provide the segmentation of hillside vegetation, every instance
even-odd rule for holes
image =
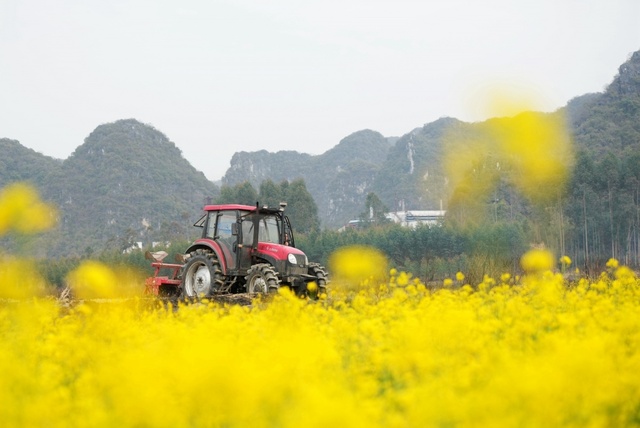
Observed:
[[[88,255],[108,249],[126,249],[136,242],[150,243],[186,237],[207,199],[216,195],[219,189],[182,157],[180,150],[159,131],[135,120],[130,119],[98,126],[73,153],[69,158],[61,162],[29,151],[15,143],[14,151],[25,153],[13,160],[12,164],[20,166],[21,176],[2,174],[0,185],[12,182],[13,178],[30,181],[37,185],[44,199],[55,203],[59,208],[59,227],[31,243],[26,248],[41,255]]]
[[[30,295],[0,305],[1,360],[0,417],[5,427],[57,426],[134,427],[146,426],[311,427],[547,426],[551,427],[638,426],[640,402],[640,281],[628,267],[613,264],[596,279],[570,282],[551,272],[553,258],[544,252],[528,252],[522,260],[528,274],[515,282],[508,274],[470,284],[461,272],[436,290],[402,272],[387,269],[384,258],[356,249],[347,249],[335,262],[331,296],[319,301],[304,300],[283,289],[271,299],[255,298],[250,308],[205,302],[169,310],[146,299],[122,299],[140,284],[125,281],[122,271],[88,262],[70,274],[83,296],[100,295],[101,300],[86,300],[66,306]],[[15,270],[2,278],[0,298],[13,288],[24,290],[25,270]],[[169,397],[173,405],[161,405],[163,397]],[[375,278],[359,283],[356,279]]]
[[[357,216],[369,192],[375,192],[387,206],[394,210],[403,206],[407,209],[438,209],[442,203],[446,207],[451,189],[446,188],[447,178],[442,169],[442,155],[447,133],[455,132],[463,139],[474,140],[482,124],[462,122],[454,118],[442,118],[411,131],[399,138],[387,139],[372,131],[359,131],[341,141],[339,145],[324,154],[316,156],[301,155],[296,152],[242,152],[233,157],[230,168],[223,179],[223,184],[232,186],[247,180],[256,188],[266,178],[277,180],[303,178],[318,204],[323,225],[332,228],[339,227]],[[638,150],[640,143],[640,89],[639,84],[640,52],[636,52],[619,69],[619,73],[603,93],[579,95],[554,114],[567,119],[577,152],[600,158],[609,153],[620,160]]]
[[[0,139],[0,186],[17,181],[31,181],[40,191],[44,199],[59,205],[60,222],[57,230],[27,242],[21,238],[3,238],[6,246],[39,255],[88,255],[104,249],[125,249],[133,243],[188,239],[203,204],[220,197],[220,189],[187,162],[176,145],[158,130],[132,119],[98,126],[68,159],[61,161],[39,154],[10,139]],[[554,190],[555,197],[536,206],[513,185],[515,171],[496,170],[496,153],[488,149],[479,167],[492,178],[492,189],[483,200],[476,201],[474,208],[484,221],[519,228],[527,241],[546,245],[558,254],[571,254],[578,263],[601,262],[615,256],[627,262],[638,261],[640,253],[640,51],[632,54],[604,92],[578,96],[554,113],[529,113],[544,120],[566,121],[573,143],[572,168],[564,186]],[[315,156],[294,151],[268,152],[236,152],[222,182],[224,187],[234,188],[248,183],[257,194],[266,179],[278,184],[300,180],[315,202],[321,229],[337,229],[351,219],[361,217],[368,198],[373,196],[390,209],[449,209],[452,194],[451,173],[445,170],[443,157],[454,134],[458,143],[476,141],[497,119],[479,123],[466,123],[453,118],[443,118],[414,129],[400,137],[388,138],[373,130],[362,130],[349,135],[328,152]],[[458,150],[461,155],[468,152],[463,143]]]

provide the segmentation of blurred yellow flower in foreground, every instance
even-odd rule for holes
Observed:
[[[607,261],[606,266],[607,267],[611,269],[615,269],[618,268],[619,264],[618,260],[614,259],[615,258],[611,258]]]
[[[572,143],[566,127],[565,118],[558,114],[548,115],[527,112],[518,114],[512,118],[490,122],[489,133],[495,140],[502,153],[502,160],[515,172],[510,177],[514,184],[530,199],[537,203],[555,196],[565,183],[572,163]]]
[[[27,184],[18,182],[9,185],[0,191],[0,236],[12,230],[22,233],[38,233],[49,229],[55,225],[57,212],[55,208],[51,205],[42,201],[34,188]]]
[[[565,267],[567,267],[571,265],[572,261],[568,256],[565,255],[561,257],[559,261]]]
[[[534,204],[541,204],[553,199],[565,188],[573,162],[573,142],[562,112],[547,114],[532,112],[531,104],[514,103],[510,97],[494,96],[491,116],[495,118],[473,125],[472,129],[455,126],[450,126],[444,137],[446,150],[443,157],[443,166],[449,185],[448,217],[459,225],[478,226],[487,214],[487,200],[492,200],[499,183],[508,183]]]
[[[283,287],[270,301],[257,300],[249,307],[211,302],[179,306],[174,311],[145,298],[75,303],[65,308],[46,298],[0,303],[0,419],[3,427],[256,427],[490,427],[534,426],[538,427],[637,426],[640,389],[640,282],[632,270],[621,265],[613,278],[612,272],[568,286],[561,275],[528,276],[525,284],[510,286],[485,277],[481,285],[431,289],[412,278],[406,286],[391,287],[388,279],[352,293],[316,301],[300,299]],[[78,269],[72,278],[107,287],[116,275],[124,281],[122,270],[89,263]],[[543,251],[528,253],[539,268],[550,266]],[[343,255],[360,260],[367,252],[352,250]],[[404,281],[411,276],[401,271],[394,278]],[[26,271],[20,268],[17,273],[26,281]]]
[[[77,268],[68,274],[67,280],[76,297],[81,299],[102,298],[112,298],[117,296],[117,284],[120,282],[118,276],[107,266],[102,263],[94,261],[85,261]]]
[[[551,252],[539,249],[535,249],[529,251],[522,256],[521,261],[521,266],[526,273],[531,274],[542,273],[551,270],[554,265],[554,258]]]
[[[352,246],[339,249],[332,254],[329,259],[329,269],[332,274],[334,285],[340,283],[354,287],[360,286],[366,281],[379,281],[386,277],[388,271],[387,266],[387,259],[380,251],[372,247],[360,246]]]
[[[0,258],[0,298],[16,299],[20,299],[42,295],[45,289],[45,282],[41,276],[37,273],[37,270],[31,261],[10,257],[5,258]]]

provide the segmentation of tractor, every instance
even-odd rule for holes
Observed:
[[[274,293],[283,285],[300,295],[318,296],[326,291],[328,276],[326,269],[318,263],[309,263],[306,254],[296,247],[290,219],[284,213],[287,203],[281,202],[277,208],[233,204],[217,205],[205,205],[204,215],[193,225],[202,229],[201,237],[191,244],[184,253],[176,256],[177,263],[163,263],[166,252],[152,253],[147,252],[146,256],[155,270],[154,276],[147,279],[145,293],[165,297],[177,297],[184,300],[195,300],[221,294],[240,293]],[[168,276],[159,276],[162,269],[171,271]],[[315,282],[316,287],[306,287],[309,282]]]

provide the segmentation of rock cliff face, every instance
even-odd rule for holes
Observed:
[[[630,56],[629,60],[619,67],[619,72],[603,93],[590,94],[576,98],[569,103],[566,109],[570,118],[575,141],[577,149],[594,152],[600,156],[612,150],[618,154],[640,149],[640,50]]]
[[[619,67],[619,73],[607,90],[610,94],[619,96],[630,95],[637,96],[640,92],[640,51],[637,51],[631,55],[630,59]]]
[[[303,178],[318,207],[323,226],[333,228],[340,227],[363,212],[367,194],[374,191],[391,210],[400,207],[415,209],[439,209],[444,195],[444,179],[439,163],[443,133],[451,126],[462,126],[462,122],[449,118],[442,118],[421,128],[417,128],[400,138],[386,138],[374,131],[368,130],[359,131],[344,138],[338,145],[321,155],[313,156],[292,152],[269,153],[265,151],[236,153],[222,183],[231,186],[248,180],[256,189],[265,178],[275,182]]]
[[[3,155],[0,161],[0,186],[12,181],[27,181],[36,186],[45,200],[53,202],[59,209],[59,223],[57,228],[38,239],[49,240],[37,246],[39,256],[78,256],[108,248],[125,248],[129,242],[146,242],[180,238],[185,239],[201,210],[206,198],[215,196],[219,189],[182,157],[180,150],[159,131],[132,118],[98,126],[74,152],[71,156],[63,161],[50,158],[30,150],[11,140],[0,140],[0,149]]]
[[[222,180],[223,184],[232,186],[236,184],[248,181],[257,189],[262,181],[269,179],[275,182],[286,180],[293,180],[301,177],[307,174],[312,164],[312,156],[294,151],[281,151],[274,153],[270,153],[265,150],[255,152],[238,152],[233,155],[230,166]]]
[[[362,213],[367,193],[373,192],[391,209],[440,209],[448,197],[447,178],[442,170],[441,160],[445,133],[451,131],[464,138],[473,138],[476,126],[451,118],[442,118],[411,131],[399,138],[385,138],[376,132],[368,130],[357,132],[345,138],[334,148],[319,156],[310,156],[295,152],[269,153],[265,151],[251,153],[241,152],[234,157],[223,183],[232,185],[248,180],[257,188],[262,180],[269,178],[275,181],[287,179],[303,178],[318,205],[320,217],[324,227],[338,227]],[[632,54],[627,62],[619,67],[619,72],[605,92],[578,96],[557,113],[566,113],[578,149],[601,153],[611,150],[618,152],[640,148],[640,51]]]
[[[134,238],[171,234],[179,230],[191,230],[192,215],[197,215],[205,201],[216,196],[220,190],[186,161],[174,143],[158,130],[132,119],[98,126],[67,160],[62,161],[39,154],[10,139],[0,138],[0,187],[17,180],[29,181],[40,188],[43,198],[60,206],[61,222],[57,235],[49,240],[54,254],[80,254],[92,245],[97,252],[111,238],[125,239],[124,232],[129,230]],[[447,197],[447,178],[442,170],[441,159],[447,133],[454,132],[464,138],[472,139],[477,126],[450,118],[441,118],[409,132],[398,138],[386,138],[373,130],[362,130],[345,137],[335,147],[320,155],[314,156],[293,151],[270,153],[266,151],[235,153],[222,184],[233,185],[248,181],[257,189],[262,181],[269,179],[276,183],[303,178],[317,205],[323,227],[336,228],[363,212],[367,193],[374,192],[389,209],[440,209]],[[609,153],[621,159],[640,152],[640,50],[624,63],[605,92],[575,97],[561,112],[567,113],[577,149],[599,156]]]
[[[332,227],[340,226],[363,210],[366,193],[370,190],[376,174],[386,160],[391,143],[379,133],[371,130],[363,130],[345,137],[338,145],[321,155],[313,156],[293,151],[282,151],[275,153],[265,151],[236,153],[232,158],[231,166],[223,178],[223,184],[231,186],[248,181],[257,189],[263,180],[270,179],[275,182],[303,178],[319,209],[319,215],[325,226]]]

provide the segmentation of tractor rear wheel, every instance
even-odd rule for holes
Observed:
[[[260,263],[262,264],[257,264],[250,267],[245,277],[246,283],[246,289],[247,293],[276,293],[279,287],[279,282],[275,271],[271,265],[266,263]]]
[[[181,290],[181,294],[183,298],[190,299],[201,297],[208,297],[218,289],[222,283],[222,274],[219,262],[217,258],[211,250],[198,249],[191,252],[187,262],[182,269],[181,274],[182,281],[180,286]]]

